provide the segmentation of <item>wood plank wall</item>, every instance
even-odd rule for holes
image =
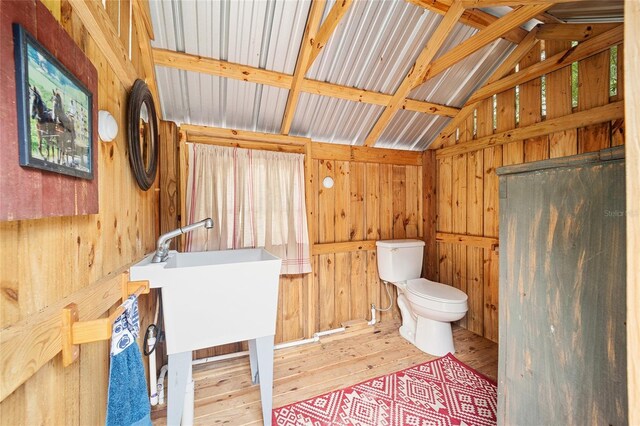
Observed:
[[[316,159],[313,163],[313,169],[317,171],[314,187],[315,205],[315,244],[322,244],[369,240],[415,238],[421,239],[423,234],[422,213],[422,166],[370,163]],[[370,306],[372,302],[378,307],[386,308],[389,301],[384,288],[378,281],[376,249],[372,249],[314,255],[314,287],[317,291],[310,316],[317,332],[338,327],[344,322],[357,319],[370,319]],[[380,313],[380,320],[400,316],[395,307],[393,311]],[[333,188],[324,188],[321,181],[328,176],[332,177],[335,183]]]
[[[378,277],[375,241],[381,239],[423,238],[423,192],[422,153],[357,147],[309,142],[306,152],[308,189],[307,204],[312,210],[310,226],[314,245],[312,258],[313,270],[312,274],[282,276],[280,282],[279,303],[276,330],[276,343],[312,337],[313,333],[336,328],[351,320],[371,320],[371,303],[385,309],[389,304],[388,296]],[[195,358],[215,356],[246,349],[245,344],[232,344],[196,351]],[[209,138],[206,142],[249,148],[254,147],[268,149],[270,144]],[[377,313],[379,320],[401,317],[395,305],[392,311]],[[334,178],[333,188],[324,188],[321,181],[326,177]],[[163,132],[170,132],[171,124],[162,123]],[[272,149],[280,150],[283,146],[271,141]],[[395,301],[395,288],[391,285],[389,289]],[[174,173],[170,171],[161,171],[161,175]]]
[[[437,190],[437,232],[498,238],[498,181],[495,171],[498,167],[594,151],[624,143],[624,123],[621,121],[590,126],[488,148],[478,151],[438,158],[436,162]],[[504,131],[603,105],[623,98],[623,67],[622,46],[618,46],[618,93],[610,98],[609,78],[610,50],[578,62],[578,102],[576,108],[572,106],[572,74],[569,66],[504,92],[481,102],[472,115],[459,126],[457,140],[449,142],[448,146]],[[466,291],[469,297],[469,311],[461,325],[496,342],[498,338],[498,251],[449,241],[437,243],[438,263],[437,279]],[[521,69],[540,62],[541,51],[546,51],[546,58],[568,48],[572,42],[558,41],[542,41],[518,64]],[[543,77],[546,88],[546,118],[542,110],[542,97]]]
[[[158,194],[152,189],[146,193],[139,190],[130,171],[127,155],[125,118],[128,87],[124,86],[68,2],[51,0],[44,3],[97,68],[99,79],[98,95],[99,108],[111,111],[119,124],[120,130],[116,140],[107,144],[97,140],[99,179],[99,214],[93,215],[6,222],[0,223],[0,273],[1,277],[0,308],[0,328],[8,327],[91,284],[110,273],[138,259],[154,248],[158,219]],[[60,354],[0,403],[0,423],[4,425],[76,425],[103,424],[105,419],[109,361],[109,341],[81,345],[79,360],[67,368],[63,368]],[[132,61],[139,76],[145,76],[139,59],[138,36],[134,28],[129,41],[129,10],[118,10],[118,3],[109,1],[108,5],[114,28],[122,28],[120,39],[127,49],[131,41],[133,54]],[[144,328],[153,307],[151,297],[142,297],[140,307]]]
[[[640,349],[640,307],[637,303],[640,299],[640,264],[637,260],[640,249],[640,199],[637,195],[640,191],[640,109],[637,94],[640,90],[640,83],[638,79],[640,72],[640,64],[637,60],[630,61],[625,71],[629,81],[625,88],[626,98],[625,106],[629,124],[629,142],[626,148],[627,240],[627,346],[628,392],[629,424],[640,424],[640,360],[638,356]],[[625,47],[626,58],[638,58],[640,54],[640,3],[631,1],[625,1],[625,37],[628,41]]]

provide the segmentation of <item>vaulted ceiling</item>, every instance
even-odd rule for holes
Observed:
[[[158,87],[163,118],[174,122],[307,137],[315,141],[414,150],[426,149],[476,89],[480,87],[536,23],[561,21],[545,11],[564,6],[564,14],[570,5],[535,2],[529,5],[512,8],[517,2],[506,0],[341,0],[337,1],[281,0],[161,0],[150,2],[155,38],[153,43]],[[498,7],[486,9],[472,8],[485,5]]]

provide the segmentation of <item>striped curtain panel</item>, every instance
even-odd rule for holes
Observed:
[[[282,259],[282,274],[297,274],[311,272],[311,266],[305,200],[304,155],[253,150],[188,143],[188,176],[186,200],[187,223],[192,223],[211,216],[214,222],[214,228],[207,231],[200,229],[187,235],[186,251],[200,251],[263,247],[272,254]]]

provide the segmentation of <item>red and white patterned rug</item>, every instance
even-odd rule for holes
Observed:
[[[441,358],[431,361],[391,374],[375,378],[350,387],[335,391],[273,410],[273,424],[281,426],[306,425],[318,426],[325,425],[381,426],[428,425],[496,425],[497,388],[495,382],[482,375],[449,354]]]

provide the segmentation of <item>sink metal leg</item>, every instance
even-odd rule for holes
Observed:
[[[249,355],[250,362],[251,376],[252,384],[256,384],[259,382],[258,371],[257,351],[256,346],[256,339],[252,339],[248,341]]]
[[[192,351],[182,352],[183,353],[171,354],[168,357],[168,396],[167,419],[167,425],[172,426],[179,426],[182,419],[187,382],[190,376],[190,370],[192,367]]]
[[[258,375],[260,386],[262,408],[263,422],[265,426],[271,426],[272,418],[272,412],[273,366],[274,344],[274,335],[255,338],[255,347]]]

